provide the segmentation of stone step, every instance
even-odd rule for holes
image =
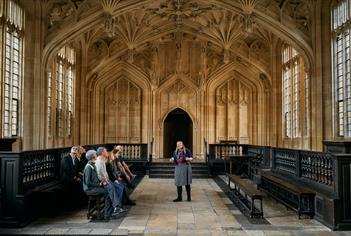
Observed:
[[[173,167],[174,169],[175,164],[172,163],[168,164],[158,164],[160,163],[154,164],[156,163],[151,163],[150,167]],[[205,164],[191,164],[191,167],[194,168],[207,168],[209,167]]]
[[[157,163],[151,163],[150,168],[149,177],[152,178],[174,178],[174,170],[175,166],[174,163],[166,162],[161,162]],[[208,178],[208,166],[204,163],[193,163],[191,164],[192,170],[192,174],[193,178]]]
[[[156,167],[157,168],[153,167],[150,167],[150,170],[160,171],[165,170],[165,171],[172,170],[174,171],[175,169],[174,167],[172,168]],[[206,171],[209,169],[207,168],[190,168],[194,171]]]
[[[174,170],[150,170],[150,173],[153,174],[173,174],[174,172]],[[208,174],[208,171],[206,170],[192,170],[192,174],[194,175],[195,174]]]
[[[174,174],[156,174],[150,173],[149,176],[149,178],[174,178]],[[201,178],[208,178],[208,175],[206,174],[194,174],[193,173],[192,178],[196,179]]]

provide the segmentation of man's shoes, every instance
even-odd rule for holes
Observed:
[[[190,202],[191,201],[191,197],[187,198],[187,201]]]
[[[129,210],[125,208],[123,208],[121,207],[119,211],[121,212],[119,213],[127,212]]]
[[[111,215],[113,217],[115,217],[124,212],[128,211],[128,210],[121,207],[118,207],[114,208],[114,210]]]
[[[120,213],[121,208],[117,207],[115,209],[114,207],[113,213],[112,211],[111,217],[115,217],[119,215],[121,212]]]

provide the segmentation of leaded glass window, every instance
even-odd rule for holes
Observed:
[[[0,17],[1,19],[0,24],[1,40],[0,51],[3,53],[1,59],[1,68],[3,76],[1,79],[1,89],[3,95],[1,99],[2,107],[2,137],[15,137],[21,135],[21,125],[22,101],[23,51],[24,31],[23,27],[24,23],[24,13],[20,5],[18,5],[16,1],[8,0],[0,0]]]
[[[335,108],[335,119],[336,123],[335,127],[337,136],[347,137],[351,137],[351,77],[350,73],[351,68],[350,55],[351,12],[351,0],[344,0],[340,1],[336,1],[333,6],[332,15],[333,20],[332,27],[332,32],[333,38],[332,42],[333,52],[333,68]]]
[[[284,132],[284,136],[288,138],[294,138],[304,136],[308,136],[309,106],[309,88],[308,90],[309,76],[305,71],[304,62],[299,53],[295,49],[288,45],[284,45],[282,49],[282,58],[283,100],[283,116]]]
[[[59,137],[71,136],[72,132],[73,106],[74,107],[73,101],[74,93],[75,56],[75,52],[73,48],[69,46],[66,46],[60,49],[53,63],[52,67],[52,71],[48,72],[48,132],[48,136],[51,137],[55,135]],[[52,118],[54,114],[54,121]],[[55,88],[53,92],[52,88]],[[54,78],[51,77],[54,75]],[[52,133],[55,131],[55,134]],[[55,98],[54,100],[51,98]]]

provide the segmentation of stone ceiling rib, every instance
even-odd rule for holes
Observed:
[[[121,61],[119,62],[114,64],[110,67],[104,67],[107,69],[100,71],[99,75],[97,73],[87,79],[87,85],[90,89],[91,91],[98,86],[107,85],[117,77],[124,75],[139,87],[144,88],[142,89],[146,91],[150,91],[151,89],[150,85],[147,79],[147,75],[137,67],[135,65]]]
[[[253,8],[254,9],[257,2],[257,0],[240,0],[241,5],[243,10],[245,14],[249,14],[249,15],[253,12]]]
[[[257,8],[258,0],[241,0],[237,1],[227,0],[216,0],[210,1],[193,0],[189,1],[181,0],[138,0],[97,0],[101,3],[100,8],[96,7],[86,18],[80,19],[76,22],[72,21],[68,27],[64,27],[50,34],[46,39],[47,44],[44,50],[44,56],[43,61],[45,64],[50,54],[54,53],[55,48],[59,48],[66,42],[79,37],[83,33],[87,32],[93,28],[103,28],[104,20],[104,14],[109,13],[117,26],[116,29],[116,37],[124,41],[131,55],[131,61],[133,61],[133,50],[137,47],[146,43],[158,40],[169,33],[177,31],[189,33],[202,40],[211,42],[223,48],[224,52],[224,61],[228,63],[229,59],[228,52],[233,44],[239,39],[242,40],[249,36],[252,37],[261,37],[267,42],[271,42],[273,34],[295,46],[298,49],[305,52],[307,61],[312,64],[312,50],[310,45],[300,33],[282,25],[279,21],[268,16]],[[182,15],[181,24],[174,21],[172,12],[166,12],[173,7],[179,8],[179,14]],[[180,8],[185,5],[199,12],[194,14],[185,9]],[[255,27],[253,27],[255,31],[251,33],[248,24],[252,24],[253,20]],[[148,6],[153,6],[155,10],[150,11]],[[114,35],[106,35],[112,39]]]
[[[100,2],[105,12],[106,12],[112,15],[114,10],[116,9],[120,1],[121,0],[101,0],[98,2]]]

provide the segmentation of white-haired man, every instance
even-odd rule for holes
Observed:
[[[115,185],[114,182],[110,181],[106,168],[106,162],[108,157],[108,153],[105,147],[99,147],[97,150],[97,154],[98,156],[96,162],[96,167],[99,180],[101,181],[104,187],[108,189],[109,196],[112,202],[112,205],[114,209],[112,215],[114,216],[119,214],[120,213],[125,211],[122,207],[123,192],[124,191],[119,188],[119,186]]]

